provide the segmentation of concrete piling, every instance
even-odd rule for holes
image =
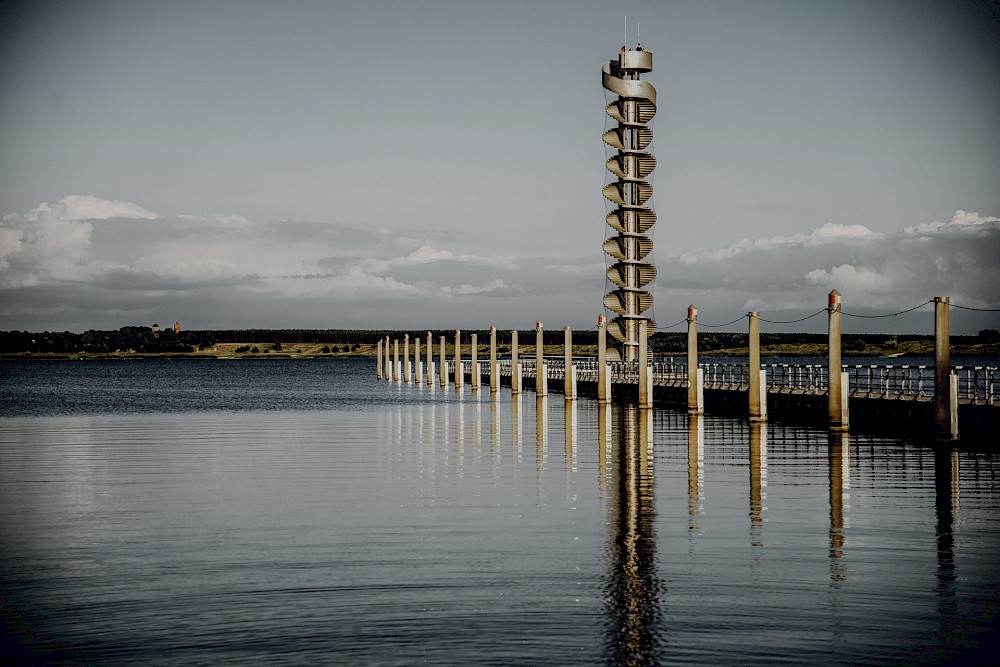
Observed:
[[[571,327],[566,326],[564,336],[564,395],[565,399],[570,400],[577,398],[577,383],[576,368],[573,362],[573,344],[572,331]]]
[[[950,297],[935,297],[933,300],[935,307],[935,423],[937,438],[943,440],[953,440],[958,438],[957,380],[950,368]]]
[[[439,340],[439,377],[440,385],[443,389],[447,387],[447,375],[446,352],[446,337],[442,335]]]
[[[511,333],[511,386],[513,394],[520,394],[522,390],[521,373],[521,369],[519,361],[518,338],[518,331],[514,329]]]
[[[688,387],[687,400],[687,406],[689,414],[704,414],[704,380],[703,371],[698,364],[697,327],[697,321],[698,311],[695,305],[691,304],[688,309],[687,362]]]
[[[611,380],[607,360],[607,323],[605,317],[602,315],[598,317],[598,385],[597,390],[599,403],[610,403],[612,395],[611,390]]]
[[[653,406],[653,392],[652,369],[649,363],[648,344],[648,320],[638,320],[638,341],[639,345],[638,356],[638,404],[640,408],[648,408]]]
[[[454,369],[454,384],[457,390],[462,387],[464,375],[462,367],[461,338],[460,330],[456,329],[455,334],[454,360],[455,364]]]
[[[427,386],[432,387],[434,383],[435,371],[435,366],[433,354],[433,341],[432,334],[429,330],[426,334],[427,358]]]
[[[414,335],[414,380],[415,384],[420,385],[422,382],[423,369],[421,359],[421,339],[419,335]]]
[[[542,397],[547,395],[547,370],[544,357],[543,325],[541,321],[536,322],[535,367],[535,389],[538,396]]]
[[[404,382],[408,384],[411,383],[411,372],[409,352],[410,337],[408,333],[404,335],[404,348],[403,365],[404,369],[403,374],[404,378]]]
[[[489,360],[490,372],[490,391],[495,394],[498,390],[499,386],[499,377],[497,359],[497,336],[495,326],[490,325],[490,356]]]
[[[840,293],[835,289],[829,293],[828,302],[828,427],[834,430],[843,430],[848,428],[849,422],[849,399],[848,376],[842,369],[841,354],[841,322],[842,298]]]
[[[749,418],[751,422],[763,422],[767,420],[766,371],[761,369],[760,356],[760,317],[758,311],[748,312],[749,326],[749,365],[748,372]]]
[[[392,380],[392,370],[390,356],[390,339],[387,335],[384,340],[384,352],[385,356],[384,365],[384,379],[388,382]]]
[[[471,369],[471,389],[476,392],[480,386],[480,374],[478,358],[478,336],[474,332],[471,336],[470,347]]]
[[[393,339],[393,378],[398,384],[401,380],[401,371],[399,355],[399,339]]]
[[[383,347],[381,338],[377,343],[377,379],[381,380],[383,376],[383,366],[382,353]]]

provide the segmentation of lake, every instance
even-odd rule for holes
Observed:
[[[739,419],[599,405],[593,400],[480,393],[376,381],[374,359],[146,360],[116,361],[0,361],[0,565],[3,654],[14,664],[525,664],[995,664],[1000,570],[1000,464],[995,453],[774,423],[752,426]]]

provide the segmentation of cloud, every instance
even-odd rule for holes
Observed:
[[[33,221],[54,216],[61,220],[70,221],[95,220],[103,220],[115,218],[122,218],[152,220],[158,219],[158,215],[148,211],[133,203],[115,200],[106,200],[90,195],[71,195],[52,204],[44,203],[24,216],[26,220]]]
[[[743,239],[719,248],[699,253],[679,256],[683,263],[692,264],[705,260],[725,260],[741,254],[785,248],[813,248],[833,244],[860,244],[883,238],[882,234],[877,233],[862,225],[846,225],[834,223],[828,223],[808,233],[788,236],[781,236],[753,239]]]
[[[128,202],[69,197],[24,213],[4,216],[0,225],[0,328],[115,328],[144,319],[180,321],[191,327],[384,326],[515,326],[540,319],[576,327],[590,325],[599,312],[606,285],[600,247],[585,256],[543,255],[529,245],[516,257],[485,252],[471,236],[451,240],[444,235],[335,222],[257,221],[233,214],[191,214],[166,219]],[[947,222],[917,223],[895,233],[879,234],[862,225],[826,225],[798,234],[742,240],[699,254],[666,256],[659,245],[654,315],[662,324],[680,320],[690,302],[698,305],[705,324],[728,322],[753,309],[774,320],[794,319],[823,309],[828,291],[837,288],[844,296],[845,312],[878,313],[898,311],[939,295],[951,296],[953,303],[979,308],[1000,307],[1000,219],[958,210]],[[866,325],[902,326],[908,322],[865,320]],[[790,329],[821,325],[819,318]]]
[[[457,288],[446,286],[440,288],[441,293],[448,296],[465,296],[476,295],[508,289],[508,285],[501,279],[496,279],[485,282],[481,285],[472,285],[465,282]]]
[[[952,296],[952,302],[975,308],[1000,308],[1000,219],[959,210],[947,221],[915,224],[895,233],[880,234],[860,225],[825,225],[810,232],[790,236],[746,239],[698,254],[674,256],[658,263],[657,305],[679,311],[691,301],[718,311],[718,316],[705,321],[729,321],[748,309],[769,312],[778,319],[792,319],[823,307],[826,292],[835,288],[843,294],[845,311],[861,313],[890,313],[909,308],[935,296]],[[899,326],[900,322],[869,322],[871,326]]]

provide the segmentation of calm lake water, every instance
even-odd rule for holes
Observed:
[[[0,568],[3,655],[14,664],[545,664],[995,664],[1000,580],[1000,462],[995,454],[774,424],[754,428],[738,419],[602,406],[587,398],[567,406],[561,395],[512,397],[378,382],[372,360],[0,362]]]

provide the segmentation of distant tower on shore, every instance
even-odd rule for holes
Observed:
[[[652,252],[653,242],[646,234],[656,222],[655,212],[644,205],[652,195],[652,186],[645,180],[656,167],[655,159],[646,149],[652,141],[652,130],[646,125],[656,113],[656,89],[648,82],[639,80],[640,74],[652,71],[652,53],[638,46],[633,50],[623,46],[619,57],[604,64],[602,70],[602,83],[604,88],[618,97],[606,107],[606,112],[618,125],[603,134],[603,141],[617,152],[606,161],[607,170],[613,177],[603,190],[603,196],[615,207],[606,215],[606,222],[617,234],[604,242],[603,249],[615,262],[607,269],[607,279],[617,287],[604,296],[604,306],[618,315],[609,322],[609,333],[619,342],[622,360],[638,359],[638,321],[647,319],[650,334],[655,328],[655,321],[643,314],[653,306],[653,295],[645,289],[656,278],[655,266],[643,260]]]

